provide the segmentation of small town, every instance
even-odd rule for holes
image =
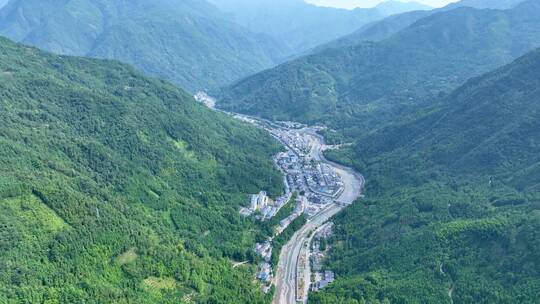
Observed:
[[[336,199],[344,191],[344,184],[339,175],[326,163],[322,161],[321,145],[319,140],[314,139],[316,129],[307,127],[297,123],[271,123],[242,116],[241,119],[257,124],[267,130],[273,136],[282,143],[286,150],[275,156],[274,161],[277,167],[284,175],[284,182],[285,193],[273,201],[264,190],[250,196],[245,208],[241,208],[240,212],[244,217],[253,216],[260,221],[266,221],[274,217],[293,197],[293,193],[296,193],[293,212],[285,218],[281,219],[274,235],[263,243],[258,243],[254,246],[254,250],[263,260],[259,265],[259,271],[257,277],[263,285],[263,291],[269,291],[274,279],[274,272],[270,263],[272,256],[272,241],[274,237],[282,233],[295,219],[304,214],[308,217],[314,216]],[[322,261],[327,251],[319,248],[322,239],[326,239],[331,232],[331,224],[328,227],[318,232],[313,242],[319,246],[313,246],[308,250],[300,261],[301,265],[299,269],[309,268],[311,266],[313,272],[312,276],[307,275],[306,280],[298,280],[307,283],[299,285],[299,289],[319,290],[325,287],[335,279],[332,271],[322,271]]]
[[[241,208],[240,213],[246,217],[258,212],[257,217],[263,221],[272,218],[289,200],[294,192],[300,193],[297,209],[311,216],[315,214],[341,194],[344,188],[344,184],[339,175],[327,164],[318,159],[319,155],[314,151],[316,144],[310,133],[311,129],[299,124],[294,124],[294,128],[290,124],[283,123],[279,125],[288,127],[271,127],[263,125],[266,129],[286,147],[286,151],[279,153],[274,160],[280,171],[284,173],[285,194],[273,201],[268,197],[265,191],[252,195],[249,201],[249,207]]]

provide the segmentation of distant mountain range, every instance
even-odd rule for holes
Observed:
[[[13,0],[0,11],[0,34],[15,40],[61,54],[76,55],[114,59],[135,65],[149,74],[174,82],[191,91],[222,86],[242,77],[273,66],[289,53],[287,47],[267,35],[254,33],[230,21],[214,6],[203,0],[159,0],[155,1],[91,0],[74,1],[42,0]]]
[[[429,6],[412,2],[406,3],[395,1],[385,2],[372,9],[359,9],[350,10],[316,6],[300,0],[213,0],[212,2],[219,8],[230,15],[233,20],[253,31],[267,34],[283,42],[292,50],[291,55],[305,51],[318,45],[348,34],[366,24],[388,16],[414,10],[430,10]]]
[[[214,89],[273,66],[300,52],[350,33],[366,23],[381,19],[391,14],[427,7],[412,3],[388,2],[375,9],[348,10],[317,7],[298,0],[261,1],[231,0],[217,1],[213,4],[204,0],[159,0],[155,1],[91,0],[76,1],[72,0],[12,0],[0,12],[0,34],[16,41],[35,46],[60,54],[116,59],[134,65],[149,74],[172,82],[192,91]]]
[[[398,1],[388,0],[381,3],[373,8],[387,16],[413,11],[426,10],[432,10],[433,7],[417,2],[404,2]]]
[[[526,0],[462,0],[456,3],[452,3],[445,7],[446,10],[465,6],[470,7],[481,9],[507,9],[512,8]]]
[[[452,3],[440,9],[428,10],[418,10],[390,16],[382,20],[369,23],[359,29],[350,35],[346,35],[328,43],[317,46],[311,53],[315,53],[323,50],[327,48],[332,48],[348,46],[352,46],[365,41],[379,41],[388,38],[392,35],[397,33],[421,19],[436,13],[450,10],[462,7],[471,7],[481,9],[511,9],[525,0],[463,0],[458,2]]]
[[[540,45],[540,2],[535,0],[524,2],[513,9],[505,10],[483,10],[466,7],[440,12],[419,20],[390,38],[377,42],[366,42],[355,46],[330,49],[295,60],[247,78],[222,90],[219,105],[225,109],[264,116],[268,118],[289,120],[293,119],[308,122],[324,122],[337,129],[350,129],[346,133],[354,137],[364,126],[372,127],[407,113],[408,109],[427,102],[440,93],[454,89],[470,78],[507,63]]]

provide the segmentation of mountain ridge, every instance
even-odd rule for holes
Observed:
[[[0,10],[0,33],[16,41],[32,45],[61,54],[86,56],[120,60],[134,65],[152,75],[160,77],[193,91],[221,86],[247,75],[274,65],[287,54],[286,47],[267,35],[253,33],[246,29],[229,21],[216,7],[205,1],[196,1],[162,0],[149,2],[141,1],[102,0],[96,1],[65,1],[49,0],[43,1],[21,0],[12,0],[9,4]]]
[[[245,27],[249,28],[256,32],[264,33],[272,36],[276,39],[282,40],[292,51],[289,57],[293,56],[315,46],[351,32],[362,25],[382,18],[388,15],[417,8],[426,8],[413,3],[398,4],[393,2],[369,9],[359,9],[350,10],[327,7],[321,7],[298,0],[291,1],[283,0],[276,1],[260,0],[251,1],[241,0],[215,0],[214,4],[229,15],[231,19]]]
[[[540,25],[534,13],[540,11],[540,4],[535,1],[527,1],[513,9],[501,11],[497,10],[481,10],[465,7],[445,12],[440,12],[420,20],[391,38],[378,42],[367,42],[356,46],[325,50],[319,53],[300,58],[247,78],[221,90],[218,107],[279,120],[295,119],[310,123],[325,122],[332,128],[341,130],[353,138],[363,128],[376,126],[417,109],[437,95],[454,89],[471,77],[477,76],[501,65],[507,63],[540,45],[539,35]]]
[[[309,53],[316,53],[327,48],[331,48],[351,46],[367,41],[380,41],[386,39],[411,25],[415,22],[421,19],[436,13],[450,10],[462,7],[470,7],[480,9],[511,9],[526,0],[491,1],[473,1],[461,0],[461,1],[449,4],[447,6],[429,11],[414,11],[390,16],[382,20],[367,24],[357,30],[351,34],[337,39],[328,43],[316,47]]]
[[[324,290],[310,295],[313,303],[335,303],[371,301],[407,302],[412,301],[447,303],[512,303],[516,302],[534,303],[540,288],[538,269],[533,266],[539,258],[537,249],[540,245],[537,236],[540,220],[538,189],[540,185],[539,131],[540,103],[540,48],[501,68],[470,80],[450,94],[429,113],[423,114],[411,121],[400,122],[364,136],[356,146],[327,153],[331,159],[352,165],[364,172],[367,182],[366,199],[359,201],[334,218],[336,233],[329,245],[333,248],[326,266],[337,271],[337,281]]]

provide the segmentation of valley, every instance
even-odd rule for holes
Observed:
[[[304,213],[308,215],[306,224],[296,231],[288,242],[282,247],[273,283],[276,288],[273,304],[306,303],[311,285],[311,271],[309,261],[309,247],[315,233],[335,215],[360,198],[365,182],[364,177],[353,169],[328,160],[324,157],[324,151],[328,148],[322,136],[317,133],[325,128],[323,126],[311,127],[292,122],[272,122],[258,118],[235,113],[227,113],[237,119],[254,125],[265,130],[275,138],[285,147],[287,152],[280,153],[280,155],[288,155],[287,160],[293,160],[283,165],[290,190],[300,192]],[[339,189],[323,193],[320,189],[315,190],[308,182],[313,174],[311,168],[315,166],[327,166],[328,170],[332,172],[324,175],[336,174],[338,178]],[[194,96],[201,103],[211,108],[215,106],[215,99],[201,92]],[[288,227],[280,227],[280,232]],[[291,172],[287,172],[287,168],[292,168]],[[312,163],[317,165],[307,165]]]
[[[307,249],[310,245],[315,232],[336,214],[359,198],[365,182],[363,176],[352,169],[326,160],[323,154],[325,147],[324,139],[316,133],[316,128],[304,127],[300,129],[281,128],[277,130],[269,127],[264,128],[280,140],[285,146],[292,147],[291,142],[283,140],[283,138],[291,138],[290,133],[299,141],[308,143],[306,149],[307,159],[313,160],[318,163],[328,165],[330,169],[338,175],[341,181],[342,189],[333,195],[324,195],[321,204],[321,195],[318,195],[308,187],[297,189],[305,193],[306,201],[305,209],[308,215],[307,222],[300,230],[296,231],[287,244],[282,247],[274,281],[276,289],[273,304],[285,304],[303,302],[307,302],[308,294],[311,284],[310,280],[311,274]],[[250,121],[256,120],[249,117]],[[235,115],[237,117],[246,117]]]
[[[536,304],[540,296],[540,21],[540,0],[423,0],[411,1],[375,0],[372,7],[345,8],[337,3],[347,0],[0,0],[0,37],[0,68],[0,304],[77,304],[411,304]],[[442,1],[448,6],[432,8],[434,1]]]

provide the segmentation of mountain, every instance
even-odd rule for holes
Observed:
[[[470,0],[463,0],[458,2],[452,3],[440,9],[428,10],[418,10],[390,16],[379,21],[372,22],[365,25],[351,34],[337,39],[326,44],[320,45],[313,49],[310,53],[316,53],[328,48],[333,48],[349,46],[353,46],[362,42],[369,41],[380,41],[390,37],[395,34],[413,24],[417,21],[433,14],[454,9],[461,7],[471,7],[481,9],[509,9],[514,7],[523,2],[525,0],[492,1],[478,0],[480,1]]]
[[[540,119],[540,48],[500,69],[469,81],[442,100],[441,105],[410,122],[401,122],[363,137],[355,147],[329,153],[332,159],[351,163],[364,172],[368,183],[365,200],[360,201],[337,216],[335,220],[335,236],[329,245],[332,251],[326,266],[337,271],[338,280],[326,290],[310,295],[310,303],[370,303],[376,301],[395,303],[536,303],[540,289],[540,237]]]
[[[238,23],[256,32],[264,33],[282,41],[292,50],[291,55],[297,54],[347,34],[367,23],[384,18],[388,15],[417,9],[430,8],[414,3],[403,3],[392,1],[371,9],[360,9],[350,10],[316,6],[299,0],[214,0],[213,3]]]
[[[374,8],[384,15],[389,16],[408,12],[412,11],[429,10],[433,9],[430,6],[415,2],[407,2],[395,1],[389,0],[391,1],[386,1],[379,4]]]
[[[385,18],[382,20],[370,23],[363,26],[359,29],[351,34],[344,36],[325,44],[320,45],[310,51],[310,54],[318,53],[324,51],[325,49],[347,47],[353,46],[367,41],[371,41],[375,42],[384,40],[415,23],[417,21],[433,14],[434,10],[429,11],[414,11],[395,15]]]
[[[375,127],[416,110],[430,101],[430,97],[452,90],[470,78],[507,63],[540,45],[540,20],[536,17],[540,10],[540,3],[536,1],[528,1],[511,10],[481,10],[465,7],[432,15],[418,21],[406,29],[388,39],[378,42],[366,42],[353,47],[331,49],[292,61],[242,80],[218,92],[220,96],[219,106],[225,109],[281,120],[296,120],[313,123],[322,122],[354,138],[367,127]]]
[[[0,11],[0,34],[15,40],[60,54],[89,56],[98,58],[115,59],[132,64],[151,75],[157,76],[193,91],[201,89],[219,87],[243,77],[273,66],[284,56],[288,54],[285,46],[265,34],[256,34],[229,21],[217,8],[205,1],[195,0],[124,1],[120,0],[13,0]]]
[[[481,9],[508,9],[512,8],[525,1],[526,0],[461,0],[460,2],[452,3],[445,7],[445,9],[452,9],[460,7],[471,7]]]
[[[129,66],[116,62],[54,55],[0,38],[0,161],[2,168],[0,175],[0,303],[177,303],[185,301],[200,303],[266,303],[267,299],[252,281],[253,266],[233,268],[230,260],[254,261],[252,247],[255,241],[264,237],[254,222],[239,215],[239,207],[245,203],[249,194],[265,189],[274,196],[282,192],[282,176],[273,166],[272,157],[280,147],[265,133],[202,106],[185,92],[168,83],[143,76]]]

